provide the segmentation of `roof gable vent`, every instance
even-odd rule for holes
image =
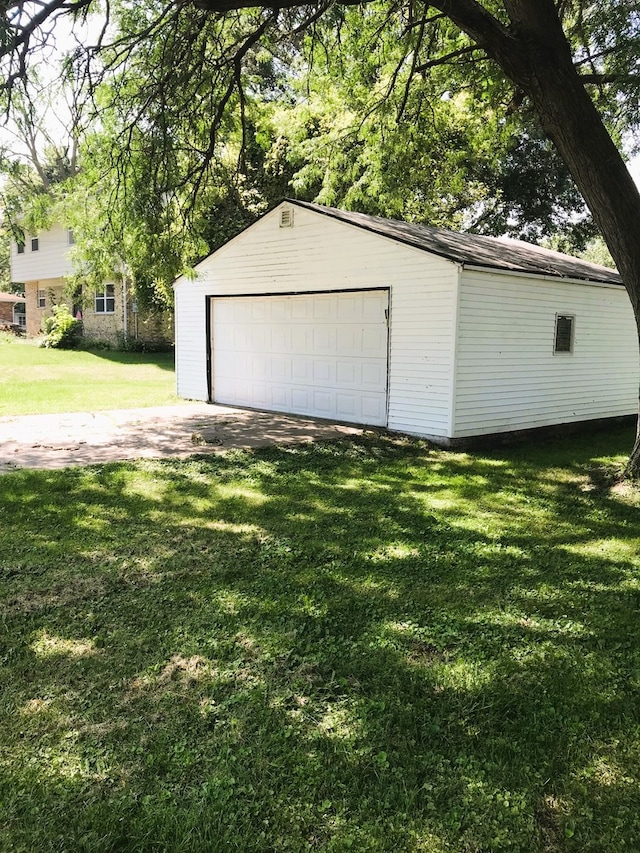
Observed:
[[[280,217],[279,224],[281,228],[288,228],[293,227],[293,223],[294,215],[293,209],[289,208],[283,208],[280,212]]]

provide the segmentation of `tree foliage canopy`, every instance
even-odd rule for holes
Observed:
[[[122,0],[110,4],[92,43],[77,44],[65,60],[65,73],[73,77],[74,103],[90,107],[94,123],[64,175],[64,158],[50,156],[53,175],[8,162],[6,170],[14,176],[13,208],[49,189],[77,233],[83,274],[100,278],[116,263],[131,269],[142,300],[167,300],[171,279],[287,193],[374,214],[539,240],[563,230],[565,244],[579,249],[593,234],[593,226],[567,168],[543,134],[532,103],[491,58],[487,43],[463,30],[442,4],[374,0],[366,4],[281,4],[276,10],[247,0],[232,3]],[[638,123],[638,20],[624,0],[605,4],[582,1],[556,5],[577,66],[615,140]],[[51,3],[5,5],[1,43],[5,65],[5,98],[28,131],[29,79],[37,59],[56,37],[55,18],[105,14],[90,0]],[[448,4],[501,29],[517,28],[514,2],[465,2]],[[42,220],[44,203],[26,205]]]

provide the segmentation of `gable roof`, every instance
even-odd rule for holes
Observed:
[[[523,272],[562,278],[568,278],[622,285],[622,279],[617,271],[522,241],[469,234],[345,211],[308,202],[286,199],[288,203],[311,210],[405,244],[431,253],[463,265],[470,265],[515,272]]]
[[[25,302],[25,296],[23,295],[4,292],[0,292],[0,302],[14,302],[16,303],[21,302]]]

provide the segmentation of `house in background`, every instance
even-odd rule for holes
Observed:
[[[168,312],[138,312],[135,300],[122,279],[104,282],[99,290],[78,294],[74,303],[65,291],[66,277],[72,275],[71,247],[74,243],[73,230],[57,224],[39,234],[25,235],[24,243],[11,242],[11,280],[24,284],[26,303],[26,335],[33,338],[41,332],[44,318],[50,316],[54,305],[66,303],[75,316],[82,319],[84,336],[88,339],[111,344],[120,344],[124,338],[153,344],[173,341],[173,319]]]
[[[175,283],[177,392],[181,397],[385,427],[395,431],[426,437],[446,447],[477,437],[637,414],[640,371],[638,340],[632,308],[621,278],[616,271],[522,242],[464,234],[346,212],[303,202],[285,201],[196,266],[196,279],[181,277]]]
[[[26,325],[25,304],[25,295],[0,292],[0,329],[7,329],[18,332],[24,331]]]

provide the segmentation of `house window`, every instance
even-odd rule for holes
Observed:
[[[31,252],[35,252],[39,250],[39,238],[34,236],[31,240]]]
[[[42,309],[46,308],[46,293],[44,289],[39,289],[37,294],[38,304],[38,308]]]
[[[96,291],[95,300],[95,314],[115,313],[115,284],[105,284],[102,291]]]
[[[572,353],[573,351],[575,317],[571,315],[556,315],[555,330],[554,353]]]
[[[75,239],[73,229],[69,228],[68,230],[67,228],[67,233],[68,245],[71,246],[75,244]]]
[[[20,254],[24,254],[25,250],[25,246],[24,242],[18,242],[17,245],[17,253]]]

